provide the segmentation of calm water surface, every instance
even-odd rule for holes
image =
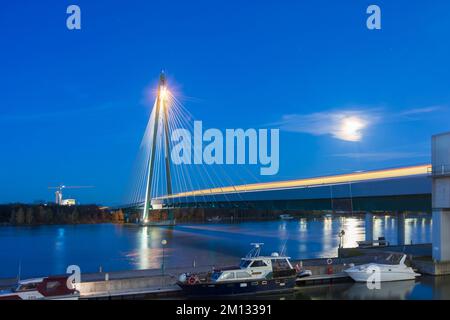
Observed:
[[[251,297],[249,299],[256,299],[305,300],[374,300],[450,300],[450,276],[433,277],[429,276],[423,276],[416,280],[389,282],[381,283],[380,289],[369,290],[365,283],[355,283],[351,282],[339,284],[305,287],[297,288],[294,293]]]
[[[364,217],[319,217],[314,218],[302,218],[289,221],[276,221],[206,224],[185,224],[170,228],[156,228],[106,224],[92,225],[21,227],[0,227],[0,278],[17,276],[20,263],[22,277],[65,273],[66,267],[71,264],[78,264],[83,272],[97,272],[101,265],[104,271],[156,268],[160,268],[164,254],[166,268],[192,266],[194,262],[198,266],[228,264],[236,261],[248,252],[250,242],[264,242],[263,252],[268,254],[274,251],[283,251],[294,259],[336,256],[339,243],[338,233],[341,229],[345,229],[344,247],[355,247],[357,241],[364,239]],[[431,220],[429,216],[406,218],[406,242],[421,243],[431,242]],[[385,236],[392,244],[396,244],[396,218],[389,216],[375,218],[374,227],[374,237]],[[163,239],[168,240],[163,252],[161,243]]]

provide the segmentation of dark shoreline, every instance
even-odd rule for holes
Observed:
[[[124,215],[121,210],[113,211],[106,207],[102,207],[97,205],[85,205],[61,206],[54,204],[18,204],[6,204],[0,205],[0,226],[28,226],[51,225],[69,225],[86,224],[109,223],[120,223],[124,222]]]
[[[139,210],[116,209],[114,210],[110,208],[93,204],[87,205],[62,206],[54,204],[27,204],[16,203],[12,204],[0,204],[0,226],[31,226],[64,225],[97,224],[105,223],[124,224],[134,225],[138,221],[140,214]],[[310,210],[286,210],[264,209],[198,208],[174,208],[170,209],[177,223],[236,223],[250,221],[263,221],[278,220],[282,214],[290,214],[294,219],[309,218],[307,219],[316,218],[343,216],[362,216],[366,212],[352,211]],[[153,210],[155,220],[163,219],[167,219],[167,209]],[[381,211],[373,213],[376,215],[396,215],[392,212]],[[414,216],[429,215],[429,213],[409,213]]]

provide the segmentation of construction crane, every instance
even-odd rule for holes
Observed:
[[[60,186],[52,187],[48,187],[48,189],[57,189],[57,191],[55,191],[55,203],[59,205],[71,205],[75,203],[65,203],[65,201],[63,199],[63,195],[62,193],[63,189],[73,189],[90,188],[94,188],[94,186],[74,186],[58,185]]]

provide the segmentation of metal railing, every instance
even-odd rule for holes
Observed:
[[[450,175],[450,164],[446,164],[444,165],[433,165],[433,166],[428,168],[428,173],[433,176],[445,176]]]

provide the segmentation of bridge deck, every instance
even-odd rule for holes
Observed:
[[[169,197],[154,198],[152,202],[177,207],[194,207],[198,206],[215,207],[235,207],[240,208],[244,205],[250,208],[277,209],[322,210],[339,210],[339,199],[348,199],[353,211],[376,210],[386,210],[431,211],[431,191],[430,166],[426,165],[372,171],[322,177],[276,182],[253,184],[219,188],[198,190],[175,194]]]

